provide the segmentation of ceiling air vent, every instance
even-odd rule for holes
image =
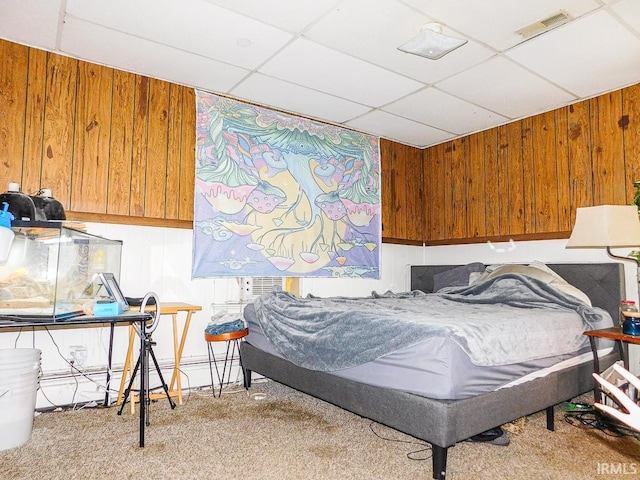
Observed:
[[[525,39],[533,37],[569,22],[574,18],[566,11],[562,10],[557,13],[549,17],[524,27],[514,32]]]

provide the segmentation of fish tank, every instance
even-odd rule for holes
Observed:
[[[88,233],[81,222],[35,221],[14,221],[11,226],[15,235],[6,262],[0,265],[0,319],[38,321],[62,320],[80,315],[97,301],[112,299],[108,288],[101,279],[107,274],[112,274],[117,282],[120,278],[122,241],[109,239]]]

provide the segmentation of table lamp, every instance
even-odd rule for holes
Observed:
[[[566,247],[571,248],[599,248],[606,247],[608,255],[617,259],[637,261],[635,258],[615,255],[611,252],[611,248],[622,247],[640,247],[640,223],[637,206],[631,205],[601,205],[597,206],[578,208],[576,212],[576,219],[574,227]]]
[[[640,247],[640,223],[638,209],[635,205],[602,205],[598,206],[577,208],[575,224],[566,248],[606,248],[607,253],[610,257],[621,260],[632,261],[640,268],[640,262],[634,257],[616,255],[611,252],[611,248],[622,247]]]

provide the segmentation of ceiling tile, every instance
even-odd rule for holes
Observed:
[[[523,41],[515,31],[532,23],[545,19],[561,10],[565,10],[575,18],[595,9],[601,6],[594,0],[522,0],[515,2],[511,0],[474,1],[464,0],[404,0],[408,3],[423,12],[427,12],[435,18],[476,40],[484,43],[498,50],[502,51]]]
[[[443,142],[453,137],[452,134],[403,118],[379,110],[375,110],[357,119],[347,122],[348,126],[409,145],[421,148]]]
[[[16,42],[51,50],[57,48],[57,33],[61,8],[61,0],[0,0],[0,37]]]
[[[69,16],[75,17],[139,37],[244,68],[254,69],[293,38],[291,34],[263,23],[201,0],[182,0],[178,2],[171,0],[111,0],[107,2],[88,2],[84,0],[68,0],[67,11]]]
[[[640,3],[636,0],[621,0],[610,8],[625,22],[631,26],[636,32],[640,32]]]
[[[382,105],[421,88],[422,84],[387,70],[304,39],[298,39],[258,70],[262,73],[359,103],[373,107]]]
[[[205,0],[221,6],[291,32],[300,32],[335,5],[342,0],[271,0],[267,1],[261,0]]]
[[[384,107],[384,110],[406,118],[456,134],[465,134],[477,131],[506,122],[507,118],[433,88],[427,88]]]
[[[513,119],[552,109],[553,107],[575,101],[576,97],[503,57],[497,57],[439,83],[438,88],[470,102]]]
[[[371,108],[356,103],[270,77],[255,72],[230,92],[234,96],[267,106],[291,112],[295,112],[315,119],[328,121],[334,123],[341,123],[368,112]]]
[[[120,69],[174,82],[220,92],[226,92],[250,72],[246,70],[225,64],[152,42],[91,24],[74,18],[68,18],[61,41],[61,51],[80,58],[90,59],[94,62],[112,66]]]
[[[352,55],[388,69],[426,83],[433,83],[472,66],[492,56],[496,53],[472,41],[437,61],[401,52],[397,48],[417,35],[424,24],[434,20],[394,0],[347,0],[312,26],[304,33],[305,37],[334,49]],[[444,33],[448,33],[445,27]]]
[[[531,40],[509,51],[506,55],[529,69],[534,71],[560,86],[580,96],[592,96],[636,82],[640,77],[640,39],[628,30],[620,28],[615,19],[607,11],[600,11],[572,22]]]

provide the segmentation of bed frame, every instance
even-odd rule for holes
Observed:
[[[305,369],[279,357],[264,352],[247,342],[242,342],[241,349],[245,386],[249,389],[251,382],[251,372],[255,371],[273,380],[430,443],[432,447],[433,479],[445,480],[448,448],[463,440],[526,415],[546,410],[548,430],[554,430],[553,407],[595,388],[592,378],[593,364],[589,362],[574,366],[522,384],[462,400],[442,400],[427,398],[418,395],[364,384],[334,376],[329,373]],[[616,322],[620,300],[625,297],[624,273],[622,264],[616,263],[550,264],[549,266],[566,280],[586,293],[595,305],[607,310]],[[411,266],[411,288],[431,292],[433,285],[433,275],[456,266]],[[620,357],[615,348],[611,354],[600,358],[600,366],[603,371]]]

